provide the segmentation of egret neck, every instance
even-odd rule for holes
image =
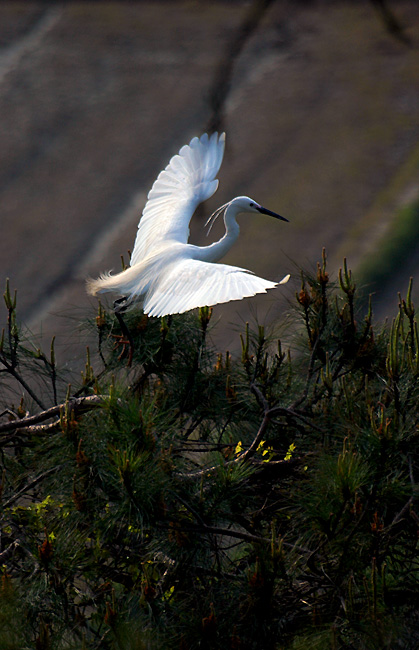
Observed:
[[[234,203],[234,200],[228,204],[224,214],[224,222],[226,231],[223,237],[219,240],[208,246],[202,247],[197,246],[196,249],[197,254],[195,258],[203,261],[212,262],[220,260],[230,249],[238,238],[240,231],[236,218],[239,213],[243,212],[243,207]]]

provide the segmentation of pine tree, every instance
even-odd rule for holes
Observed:
[[[263,326],[244,327],[239,358],[214,350],[210,339],[211,309],[162,319],[147,318],[139,309],[125,315],[134,348],[129,367],[130,344],[113,315],[101,307],[91,325],[97,330],[98,353],[88,357],[78,385],[66,386],[64,375],[57,367],[53,340],[48,354],[30,345],[16,317],[16,298],[6,286],[7,321],[0,343],[2,400],[0,426],[0,564],[3,570],[0,591],[0,647],[5,650],[105,649],[190,650],[201,648],[226,650],[373,649],[416,649],[419,645],[418,530],[419,423],[418,418],[419,337],[410,284],[405,299],[400,298],[392,326],[374,324],[371,307],[363,317],[357,306],[358,290],[345,262],[334,284],[328,277],[325,252],[315,274],[301,271],[301,287],[295,298],[287,347]]]

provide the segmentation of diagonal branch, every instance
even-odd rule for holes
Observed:
[[[15,494],[2,505],[5,510],[7,508],[20,498],[23,494],[31,489],[45,478],[51,474],[59,472],[63,465],[58,465],[60,466],[53,467],[36,477],[22,488],[20,491]]]
[[[108,399],[108,396],[93,395],[88,397],[71,398],[66,402],[52,407],[34,415],[15,420],[10,421],[0,424],[0,434],[18,429],[27,428],[54,417],[60,416],[61,411],[67,407],[67,410],[79,413],[91,410],[100,406]]]
[[[206,525],[202,526],[196,525],[183,525],[179,530],[201,533],[209,533],[236,538],[246,542],[266,544],[272,544],[272,537],[264,537],[239,530],[230,528],[225,528],[217,526]],[[285,542],[281,540],[283,546],[303,554],[312,554],[312,550],[296,544]]]

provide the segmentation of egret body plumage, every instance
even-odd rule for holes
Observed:
[[[217,176],[224,155],[225,135],[214,134],[209,137],[206,133],[200,138],[195,137],[175,155],[153,184],[140,220],[129,267],[120,273],[114,275],[107,273],[95,280],[88,280],[88,293],[95,294],[105,292],[115,292],[125,297],[117,303],[126,308],[138,301],[142,301],[144,313],[157,317],[184,312],[198,307],[209,306],[249,297],[286,282],[289,276],[277,283],[260,278],[248,270],[233,266],[215,263],[224,256],[238,238],[239,228],[236,218],[239,213],[262,213],[286,221],[283,217],[264,208],[255,201],[245,196],[235,198],[215,211],[208,221],[212,224],[223,211],[226,233],[219,241],[203,247],[188,243],[190,220],[198,205],[213,195],[218,186]]]

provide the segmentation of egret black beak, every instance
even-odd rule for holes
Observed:
[[[256,208],[260,213],[271,216],[278,219],[288,222],[289,222],[289,220],[279,215],[274,212],[267,209],[261,206]]]

